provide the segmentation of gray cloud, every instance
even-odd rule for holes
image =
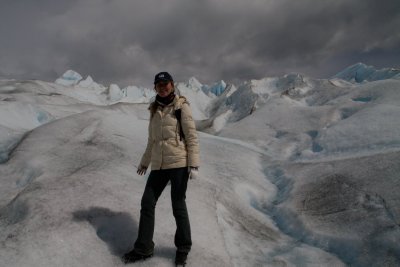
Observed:
[[[84,75],[90,74],[95,80],[106,84],[115,82],[121,85],[134,84],[150,86],[154,73],[164,70],[170,71],[181,82],[193,75],[205,84],[221,79],[231,82],[295,72],[317,77],[329,77],[348,65],[358,62],[363,62],[379,67],[399,65],[400,55],[400,2],[396,0],[334,0],[317,1],[307,0],[251,0],[247,1],[231,0],[146,0],[83,0],[55,1],[49,0],[27,1],[4,0],[0,14],[0,75],[16,78],[34,78],[52,81],[68,69],[73,69]]]

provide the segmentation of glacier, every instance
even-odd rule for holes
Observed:
[[[250,80],[237,85],[226,83],[223,89],[212,92],[194,77],[185,82],[177,82],[177,92],[187,97],[191,105],[198,130],[201,153],[200,177],[188,183],[187,202],[192,229],[193,247],[188,259],[191,266],[400,266],[400,199],[399,195],[400,123],[400,80],[394,76],[375,80],[333,77],[329,79],[317,79],[294,73],[281,76]],[[69,85],[35,80],[0,80],[0,266],[124,266],[119,257],[132,248],[137,232],[141,198],[147,178],[136,175],[136,166],[147,144],[148,104],[154,96],[154,90],[135,86],[121,88],[115,84],[105,86],[95,83],[91,77],[77,79],[77,72],[69,72],[67,76],[74,80]],[[154,257],[136,265],[143,266],[172,266],[175,251],[173,240],[175,226],[168,191],[157,202]]]
[[[360,83],[364,81],[374,81],[388,79],[392,78],[393,79],[400,79],[400,69],[396,68],[384,68],[379,70],[372,66],[367,65],[362,63],[358,63],[350,66],[333,76],[333,78],[338,78],[349,81]]]

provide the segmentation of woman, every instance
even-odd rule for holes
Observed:
[[[175,244],[177,248],[175,260],[175,264],[185,264],[187,257],[192,245],[189,219],[185,200],[188,179],[199,168],[199,148],[197,134],[189,105],[185,98],[175,95],[175,89],[172,76],[166,72],[160,72],[154,78],[154,88],[157,93],[155,101],[149,107],[150,113],[149,132],[147,146],[137,171],[139,175],[145,174],[148,167],[151,162],[151,170],[142,198],[138,236],[132,251],[124,255],[123,259],[125,263],[134,262],[138,260],[143,260],[153,255],[154,247],[153,239],[154,227],[154,212],[157,200],[170,180],[171,184],[171,196],[173,211],[177,227],[175,235]]]

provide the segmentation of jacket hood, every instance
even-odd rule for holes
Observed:
[[[174,109],[177,110],[177,109],[181,109],[183,104],[186,103],[188,103],[186,97],[182,96],[176,96],[172,103],[174,105]]]

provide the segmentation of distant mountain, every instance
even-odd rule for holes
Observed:
[[[338,78],[349,81],[359,83],[366,81],[372,81],[388,79],[392,78],[396,79],[400,79],[400,69],[393,68],[389,68],[377,69],[372,66],[369,66],[362,63],[358,63],[348,67],[335,75],[333,78]]]

